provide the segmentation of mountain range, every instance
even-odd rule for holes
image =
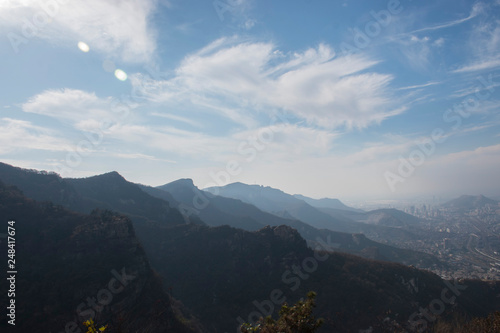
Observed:
[[[126,332],[234,332],[242,322],[255,320],[260,315],[275,314],[284,300],[292,304],[312,289],[318,293],[316,313],[326,320],[321,332],[348,332],[371,328],[376,331],[395,330],[424,320],[423,310],[444,294],[457,301],[445,303],[441,316],[447,321],[456,313],[472,316],[485,315],[500,308],[500,283],[471,280],[447,282],[430,272],[407,266],[440,265],[434,257],[377,243],[363,235],[316,228],[312,223],[346,226],[350,223],[371,230],[391,230],[403,232],[400,223],[387,222],[391,226],[381,225],[380,221],[394,217],[407,226],[419,222],[392,210],[372,213],[328,207],[315,207],[296,197],[271,189],[275,210],[267,210],[243,200],[215,195],[198,189],[188,178],[155,188],[131,183],[115,172],[82,179],[64,179],[55,174],[17,168],[0,163],[0,189],[0,218],[6,221],[14,218],[19,226],[18,257],[24,268],[19,273],[19,282],[24,288],[19,297],[19,317],[27,331],[63,331],[67,323],[82,320],[82,313],[90,314],[91,307],[80,304],[89,297],[103,298],[96,321]],[[106,298],[106,286],[118,287],[109,281],[123,269],[135,278],[112,300]],[[360,216],[359,221],[379,213],[379,223],[369,224],[353,220],[348,216]],[[318,208],[342,211],[342,218],[329,219],[330,215]],[[265,200],[254,195],[253,203],[263,205]],[[253,185],[237,184],[240,189],[250,186],[254,192]]]
[[[333,199],[316,200],[296,195],[291,195],[277,189],[256,185],[248,185],[241,183],[235,183],[220,187],[212,187],[204,190],[221,196],[237,199],[255,206],[262,210],[278,216],[297,219],[317,228],[348,233],[361,233],[374,240],[390,243],[394,239],[401,241],[417,239],[425,236],[416,228],[411,227],[419,223],[419,219],[396,209],[377,210],[366,212],[343,205],[339,200]],[[299,198],[305,198],[310,204]],[[345,209],[334,208],[339,206]]]

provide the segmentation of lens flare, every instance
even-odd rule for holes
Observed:
[[[116,69],[114,73],[116,78],[122,81],[128,80],[127,79],[127,75],[124,71],[120,69]]]
[[[78,48],[83,52],[89,52],[90,48],[89,47],[86,43],[80,41],[79,43],[78,41]]]

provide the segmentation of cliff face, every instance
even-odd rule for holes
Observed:
[[[99,324],[109,324],[109,331],[134,332],[194,332],[180,321],[181,314],[172,308],[172,300],[163,290],[159,279],[152,271],[143,249],[136,237],[131,223],[128,218],[106,211],[96,211],[90,215],[77,214],[50,203],[38,203],[24,197],[18,190],[0,184],[0,220],[6,225],[7,221],[15,220],[16,240],[16,323],[15,332],[85,332],[82,322],[91,317]],[[1,284],[1,296],[7,295],[6,284]],[[6,243],[1,241],[2,253],[7,253]],[[5,315],[1,320],[2,327],[6,326]]]

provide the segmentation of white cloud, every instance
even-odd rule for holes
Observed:
[[[438,30],[451,27],[468,21],[474,18],[484,12],[485,8],[484,4],[483,4],[479,2],[475,4],[474,4],[473,8],[472,8],[470,13],[467,17],[444,23],[428,27],[423,28],[410,32],[410,34],[414,34],[422,32]]]
[[[30,0],[16,1],[4,0],[0,6],[0,31],[15,33],[21,37],[29,39],[35,36],[52,42],[68,44],[76,46],[79,41],[86,43],[93,50],[104,53],[109,57],[117,57],[121,60],[129,62],[148,62],[156,49],[155,32],[150,25],[150,17],[156,5],[156,0],[107,0],[63,1],[59,0],[47,1]]]
[[[496,20],[492,22],[483,22],[480,24],[476,25],[472,31],[468,44],[469,46],[468,50],[473,59],[470,63],[459,68],[453,71],[455,73],[463,73],[480,71],[492,69],[500,67],[500,20]]]
[[[471,72],[480,71],[500,67],[500,59],[483,59],[468,65],[467,65],[458,69],[453,71],[454,73],[458,73]]]
[[[178,163],[175,161],[158,158],[154,156],[149,155],[140,153],[121,153],[113,152],[109,153],[107,151],[105,155],[115,157],[122,159],[142,160],[145,161],[157,161],[171,163]]]
[[[48,90],[34,96],[22,105],[22,111],[29,113],[33,113],[53,118],[72,127],[75,132],[86,132],[101,133],[106,141],[114,147],[118,144],[125,144],[134,151],[156,151],[173,153],[179,155],[213,160],[218,159],[224,159],[227,154],[235,151],[237,143],[232,143],[228,137],[216,137],[201,133],[198,128],[192,131],[183,130],[170,126],[163,125],[154,118],[146,117],[131,109],[121,110],[110,97],[101,98],[92,93],[80,90],[70,89],[63,89],[59,90]],[[202,125],[198,122],[190,120],[190,118],[162,113],[152,113],[163,118],[168,118],[190,124],[197,127]]]
[[[131,82],[148,99],[165,104],[174,103],[182,99],[193,101],[200,100],[213,105],[212,109],[224,112],[228,108],[237,113],[235,118],[258,111],[269,112],[277,108],[286,110],[298,117],[316,125],[326,128],[333,128],[344,125],[348,127],[364,127],[401,112],[405,109],[397,109],[387,88],[393,77],[390,75],[377,73],[370,69],[378,62],[361,55],[352,55],[348,57],[335,57],[335,52],[328,46],[322,45],[304,52],[285,55],[270,43],[238,42],[234,39],[219,39],[200,51],[185,58],[175,72],[176,76],[169,80],[157,81],[150,80],[144,85],[140,76],[133,77]],[[234,120],[235,115],[225,115]]]
[[[418,89],[430,86],[441,84],[443,82],[434,81],[432,81],[424,84],[409,86],[398,88],[398,90],[407,90]]]
[[[436,44],[427,36],[420,38],[415,35],[409,35],[404,37],[397,40],[401,52],[407,60],[410,66],[417,70],[427,70],[430,66],[432,54],[432,47]]]
[[[174,114],[164,113],[153,112],[152,114],[151,112],[151,116],[159,117],[169,119],[180,122],[188,124],[194,127],[200,128],[204,126],[199,122],[189,118],[175,115]]]
[[[440,47],[444,45],[445,41],[445,39],[441,37],[442,38],[439,38],[433,42],[434,45]]]
[[[324,156],[329,154],[334,144],[334,140],[339,136],[339,133],[292,124],[286,123],[277,123],[255,129],[240,132],[233,135],[233,137],[239,144],[238,146],[241,157],[245,155],[240,152],[248,151],[247,148],[252,149],[259,157],[271,162],[277,160],[285,160],[299,156],[303,157],[310,156]],[[247,158],[252,155],[248,154]]]
[[[69,145],[67,141],[57,136],[54,132],[39,126],[37,126],[28,121],[9,118],[2,118],[0,121],[0,155],[23,150],[32,150],[65,151]]]
[[[209,161],[218,160],[225,160],[228,154],[235,150],[234,143],[226,138],[220,138],[214,137],[197,132],[186,131],[177,129],[173,127],[159,126],[151,126],[127,124],[117,124],[110,127],[106,132],[106,138],[116,140],[121,144],[126,144],[127,147],[134,150],[165,152],[175,154],[182,157],[192,157],[199,160]]]
[[[118,121],[125,113],[121,112],[117,107],[113,108],[113,102],[111,98],[100,98],[95,95],[96,94],[74,89],[63,89],[59,90],[47,90],[30,98],[27,102],[22,105],[23,112],[38,114],[54,118],[71,125],[80,130],[86,131],[90,131],[103,128],[108,125],[107,123]]]

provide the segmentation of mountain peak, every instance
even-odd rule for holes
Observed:
[[[101,175],[99,176],[110,178],[117,178],[125,180],[125,178],[120,174],[116,171],[112,171]]]
[[[126,179],[116,171],[112,171],[102,174],[88,177],[84,178],[68,178],[66,179],[73,180],[85,180],[83,179],[92,180],[113,180],[126,181]]]
[[[171,182],[157,187],[157,188],[165,190],[175,188],[183,187],[192,188],[196,187],[194,184],[193,180],[190,178],[182,178]]]
[[[483,207],[487,205],[494,205],[492,206],[498,205],[498,201],[491,199],[483,195],[463,195],[455,199],[450,201],[443,204],[444,207],[462,210],[470,210]]]

